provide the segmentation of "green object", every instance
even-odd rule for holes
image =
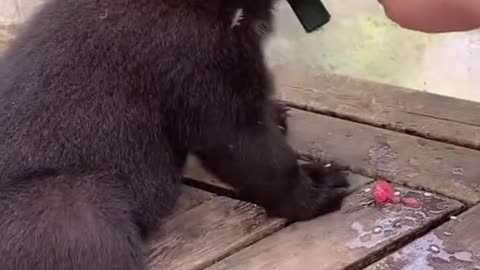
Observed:
[[[307,33],[313,32],[329,22],[331,17],[329,12],[320,0],[287,0],[300,22]]]

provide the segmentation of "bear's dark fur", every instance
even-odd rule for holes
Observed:
[[[194,153],[209,170],[236,188],[243,197],[264,207],[269,214],[296,220],[306,220],[339,208],[347,185],[344,174],[335,166],[310,165],[299,166],[278,125],[284,122],[283,109],[272,101],[272,83],[264,61],[261,42],[271,30],[272,0],[50,0],[28,23],[14,43],[0,61],[0,269],[5,270],[145,270],[143,245],[147,237],[169,213],[178,198],[183,167],[188,153]]]

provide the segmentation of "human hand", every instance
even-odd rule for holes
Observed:
[[[480,1],[474,0],[378,0],[384,8],[386,15],[393,21],[397,23],[403,28],[430,33],[454,32],[459,31],[469,31],[480,27]]]

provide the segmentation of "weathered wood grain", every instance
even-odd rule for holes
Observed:
[[[293,67],[277,66],[275,72],[279,99],[299,107],[327,114],[333,114],[345,118],[380,127],[384,127],[398,131],[416,134],[424,137],[470,147],[480,149],[480,104],[474,102],[447,97],[419,91],[361,80],[344,76],[328,74],[318,74],[313,70],[297,66]]]
[[[284,220],[267,218],[262,210],[254,205],[224,197],[216,197],[175,217],[162,226],[162,230],[157,237],[153,239],[150,245],[151,250],[150,261],[150,270],[194,270],[204,268],[242,248],[281,228],[285,224]]]
[[[305,223],[296,223],[252,245],[206,269],[208,270],[290,270],[294,269],[311,270],[335,270],[345,269],[362,267],[378,256],[382,255],[388,248],[394,246],[421,231],[426,230],[431,226],[462,207],[462,203],[435,195],[426,197],[423,193],[407,189],[398,189],[405,195],[419,199],[421,203],[420,208],[416,209],[398,205],[390,205],[382,207],[366,207],[354,210],[356,207],[371,199],[371,192],[359,191],[348,198],[342,210]]]
[[[182,193],[177,202],[176,207],[174,211],[175,215],[179,214],[215,197],[215,195],[206,191],[191,187],[183,185],[182,188]]]
[[[457,220],[452,220],[389,256],[370,266],[366,270],[458,270],[462,269],[467,270],[480,270],[480,205],[474,208],[459,216]]]
[[[295,149],[302,155],[314,159],[325,159],[337,161],[349,166],[355,172],[372,177],[381,176],[393,181],[413,187],[423,188],[432,191],[474,204],[480,201],[480,167],[477,163],[480,159],[480,152],[475,150],[421,138],[374,127],[294,109],[289,120],[291,132],[291,142]]]

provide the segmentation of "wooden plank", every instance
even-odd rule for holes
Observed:
[[[194,156],[190,155],[187,160],[184,170],[184,176],[198,181],[204,183],[204,184],[213,186],[224,189],[229,191],[233,191],[233,188],[229,185],[221,181],[213,175],[201,165],[200,161]]]
[[[291,133],[291,142],[295,149],[302,155],[314,159],[327,159],[336,161],[350,166],[353,171],[374,178],[378,176],[386,177],[390,180],[413,187],[417,187],[429,190],[473,204],[480,202],[480,167],[477,163],[480,159],[480,152],[470,149],[408,135],[339,119],[324,116],[299,110],[292,110],[289,121]]]
[[[177,203],[176,207],[174,211],[175,215],[186,211],[198,205],[215,197],[215,195],[211,193],[195,188],[183,185],[182,188],[182,194],[178,200]]]
[[[480,270],[480,205],[463,214],[456,220],[452,220],[389,256],[367,268],[367,270],[448,270],[454,269],[475,270]]]
[[[1,26],[0,24],[0,54],[7,48],[9,43],[13,40],[15,36],[14,32],[15,32],[13,27],[9,26]]]
[[[200,182],[204,184],[213,186],[230,191],[234,191],[232,187],[219,180],[205,169],[195,157],[191,156],[187,161],[187,164],[185,169],[184,176],[195,180]],[[362,186],[374,180],[372,179],[358,174],[350,173],[348,176],[348,180],[350,184],[349,190],[353,191]],[[300,163],[305,163],[306,161],[299,160]]]
[[[276,270],[289,270],[293,269],[312,270],[327,270],[348,269],[355,265],[355,269],[371,262],[376,256],[380,256],[390,247],[397,244],[438,223],[444,218],[462,207],[461,203],[450,199],[435,195],[427,197],[421,192],[400,188],[399,191],[410,197],[414,197],[420,200],[421,204],[420,208],[414,209],[399,205],[389,205],[382,207],[368,207],[352,210],[357,206],[371,199],[371,192],[361,191],[348,197],[342,210],[316,219],[308,222],[294,224],[256,243],[208,268],[206,270],[259,270],[263,269]]]
[[[224,197],[216,197],[168,221],[161,229],[162,233],[151,242],[150,269],[155,270],[191,270],[202,269],[246,246],[281,228],[285,224],[284,220],[267,218],[262,209],[252,204],[242,202]]]
[[[447,97],[419,91],[361,80],[344,76],[325,74],[320,74],[315,70],[297,66],[292,67],[276,66],[275,71],[277,88],[279,98],[291,104],[310,110],[327,114],[333,114],[344,118],[411,134],[473,148],[480,149],[480,104],[474,102]]]

